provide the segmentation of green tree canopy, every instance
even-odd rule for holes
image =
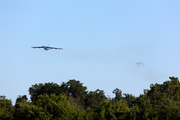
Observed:
[[[33,85],[29,88],[29,92],[30,96],[32,102],[35,102],[37,99],[39,95],[47,94],[48,95],[52,94],[59,95],[62,93],[65,93],[68,97],[70,96],[76,98],[76,100],[80,102],[82,104],[84,104],[84,101],[87,95],[87,91],[86,90],[87,88],[81,83],[79,82],[81,81],[77,81],[73,79],[74,80],[70,80],[66,83],[64,83],[64,82],[60,85],[57,84],[52,82],[53,83],[47,83],[43,84],[41,83]]]
[[[105,115],[107,120],[112,120],[110,119],[117,120],[125,120],[127,117],[130,111],[129,107],[128,106],[126,101],[124,100],[112,100],[114,101],[110,101],[106,106],[106,113]]]
[[[28,99],[26,95],[20,96],[22,95],[19,95],[16,100],[15,107],[16,109],[19,108],[19,104],[25,100],[26,102]]]
[[[120,89],[116,88],[117,89],[114,89],[112,93],[115,94],[115,98],[112,100],[122,100],[123,99],[122,95],[122,91]]]
[[[41,83],[33,85],[31,85],[33,86],[29,88],[29,92],[30,96],[32,102],[35,102],[37,99],[39,95],[48,94],[48,95],[53,94],[59,95],[62,91],[60,91],[60,86],[58,84],[51,82],[52,83],[47,83],[43,84]]]
[[[67,96],[62,94],[57,96],[58,95],[53,94],[49,95],[45,94],[43,95],[38,96],[38,100],[35,103],[35,105],[41,108],[41,107],[47,111],[48,111],[49,114],[52,115],[52,119],[54,120],[59,119],[68,120],[79,119],[83,119],[84,115],[84,110],[81,109],[76,106],[71,105],[67,100]]]
[[[99,105],[107,99],[105,95],[104,96],[104,91],[102,90],[97,89],[97,90],[93,92],[94,91],[90,91],[87,95],[86,100],[86,107],[91,107],[92,109],[96,109]]]
[[[15,120],[51,120],[52,116],[52,115],[47,112],[46,110],[41,107],[34,105],[33,104],[28,102],[24,100],[23,101],[19,103],[19,106],[16,110],[15,115],[14,113]]]
[[[152,83],[150,87],[151,89],[147,91],[147,95],[151,101],[151,102],[153,105],[158,104],[160,104],[161,100],[166,99],[173,99],[175,101],[180,101],[180,86],[178,78],[173,77],[169,77],[170,79],[170,81],[166,81],[162,84],[155,84],[154,86]]]
[[[83,106],[85,106],[85,99],[87,95],[87,88],[85,85],[84,87],[82,83],[79,82],[81,81],[77,81],[73,79],[74,80],[70,80],[66,83],[64,83],[61,85],[61,89],[68,90],[66,91],[62,91],[69,97],[73,97],[76,101],[78,103]]]
[[[8,99],[6,99],[6,96],[0,96],[0,120],[9,120],[13,118],[14,107],[12,105],[12,101]]]

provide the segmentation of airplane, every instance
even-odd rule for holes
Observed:
[[[31,47],[34,48],[43,48],[45,50],[55,49],[58,50],[56,49],[60,50],[64,48],[59,48],[46,46],[40,46],[38,47]]]
[[[142,62],[137,62],[139,63],[135,63],[139,66],[140,64],[144,65],[144,63]]]

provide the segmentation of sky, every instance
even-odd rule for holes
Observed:
[[[115,0],[93,0],[89,1],[79,0],[52,0],[33,0],[29,1],[19,0],[17,1],[0,1],[0,59],[0,95],[5,95],[7,99],[11,99],[14,105],[17,95],[26,95],[30,98],[28,90],[31,86],[36,84],[52,82],[60,85],[63,82],[67,82],[72,79],[78,80],[86,86],[88,91],[94,91],[98,89],[104,90],[106,96],[115,97],[112,92],[115,88],[119,88],[124,93],[128,93],[137,97],[143,93],[143,89],[149,89],[150,84],[162,84],[172,76],[176,77],[180,77],[180,57],[179,53],[180,49],[180,0],[131,0],[127,1]],[[52,50],[46,51],[42,49],[36,49],[30,48],[36,46],[43,46],[43,45],[63,48],[63,50]],[[143,62],[144,64],[137,65],[138,62]]]

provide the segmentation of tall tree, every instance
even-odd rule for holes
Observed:
[[[130,110],[125,100],[113,100],[109,102],[106,106],[106,119],[109,120],[113,119],[114,120],[125,120],[127,118],[130,111]]]
[[[71,97],[75,98],[76,102],[80,103],[81,105],[85,106],[85,99],[87,95],[87,87],[82,85],[84,84],[79,82],[81,81],[77,81],[74,79],[72,80],[70,80],[66,83],[61,85],[61,89],[64,89],[65,87],[65,90],[68,90],[63,92],[67,93],[68,98],[69,97]]]
[[[44,95],[40,95],[35,103],[36,106],[41,107],[47,111],[48,111],[48,113],[52,115],[52,118],[50,118],[54,120],[59,119],[68,120],[79,119],[83,119],[85,113],[84,110],[83,110],[76,106],[71,105],[68,101],[66,95],[63,95],[63,94],[56,96],[58,95],[53,94],[49,95],[45,94]]]
[[[37,99],[39,95],[48,94],[48,95],[53,94],[59,95],[62,91],[60,91],[60,86],[58,84],[51,82],[52,83],[47,83],[43,84],[41,83],[33,85],[31,85],[33,86],[29,88],[29,93],[31,97],[30,97],[32,102],[35,102]]]
[[[30,97],[32,102],[35,102],[37,99],[39,95],[47,94],[48,95],[54,94],[56,95],[60,95],[61,93],[65,93],[68,97],[72,97],[76,99],[76,101],[84,105],[84,101],[86,97],[87,93],[86,89],[88,88],[84,86],[83,85],[83,84],[78,81],[77,81],[73,79],[74,80],[70,80],[66,83],[64,83],[64,82],[60,85],[57,84],[52,82],[53,83],[47,83],[43,84],[41,83],[33,85],[29,89],[29,93],[31,97]]]
[[[175,101],[171,99],[165,99],[163,100],[162,100],[160,104],[156,105],[156,107],[154,107],[154,110],[156,110],[158,119],[161,120],[179,120],[180,118],[180,102]]]
[[[15,107],[16,109],[19,108],[19,104],[24,101],[27,101],[28,99],[26,95],[21,96],[20,94],[16,100]]]
[[[153,111],[151,103],[150,105],[150,100],[147,96],[143,95],[140,95],[136,100],[136,105],[138,106],[139,110],[139,112],[137,114],[137,119],[142,120],[148,120],[152,119],[152,111]]]
[[[93,92],[94,91],[90,91],[87,96],[86,99],[85,103],[86,101],[86,107],[91,107],[89,108],[95,109],[103,102],[107,99],[105,95],[104,96],[104,91],[102,90],[97,89],[97,90]]]
[[[6,96],[0,96],[0,120],[11,120],[13,118],[14,108],[12,105],[12,101],[8,99],[6,99]]]
[[[122,100],[123,99],[122,95],[122,91],[120,89],[116,88],[117,89],[114,89],[112,93],[116,95],[115,96],[114,100]]]
[[[160,104],[161,100],[166,99],[173,99],[175,101],[180,101],[180,84],[178,78],[173,77],[169,77],[170,79],[170,81],[166,81],[162,84],[157,84],[157,83],[154,85],[151,84],[150,90],[147,91],[147,95],[151,101],[152,106],[153,105]]]
[[[19,103],[19,108],[17,108],[15,113],[14,116],[14,120],[50,120],[52,117],[53,116],[46,111],[46,110],[41,107],[34,105],[33,104],[28,102],[24,100],[23,101]]]
[[[124,96],[124,98],[129,106],[129,107],[133,107],[135,105],[136,101],[136,97],[131,94],[125,93],[123,94]]]

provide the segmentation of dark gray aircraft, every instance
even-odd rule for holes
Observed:
[[[144,63],[143,62],[139,62],[135,64],[139,65],[137,66],[144,65]]]
[[[34,48],[43,48],[45,50],[55,49],[58,50],[56,49],[60,50],[64,48],[59,48],[46,46],[40,46],[38,47],[31,47]]]

